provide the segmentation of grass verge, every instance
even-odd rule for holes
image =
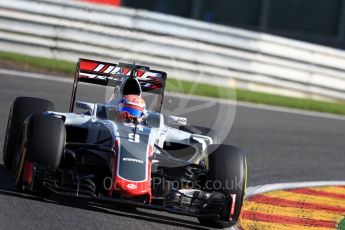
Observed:
[[[220,95],[218,92],[224,92],[229,91],[229,88],[223,87],[211,86],[201,83],[196,86],[191,82],[184,81],[177,83],[177,80],[173,79],[169,79],[167,86],[167,90],[177,92],[184,93],[188,93],[193,90],[193,94],[197,95],[221,98],[228,99],[234,99],[241,101],[251,102],[253,103],[271,105],[291,108],[321,112],[337,114],[341,115],[345,115],[345,103],[329,102],[309,99],[305,99],[283,96],[264,93],[255,92],[239,89],[235,89],[235,99],[233,93]],[[175,87],[179,84],[184,87]]]
[[[47,70],[51,70],[55,72],[68,73],[68,74],[73,73],[74,73],[75,69],[75,63],[65,61],[57,60],[53,60],[45,58],[36,57],[18,54],[14,53],[6,52],[1,52],[0,50],[0,60],[4,60],[9,61],[20,64],[19,67],[20,69],[20,65],[22,66],[41,69]]]
[[[219,95],[219,92],[224,92],[229,91],[229,88],[212,86],[201,83],[196,85],[192,82],[178,80],[171,78],[167,82],[167,91],[173,92],[186,93],[192,92],[193,94],[198,95],[218,98],[220,97],[225,99],[236,99],[236,100],[277,106],[322,112],[345,115],[345,103],[328,102],[309,99],[303,99],[255,92],[239,89],[235,89],[236,98],[234,98],[233,93]],[[57,60],[54,60],[23,55],[6,52],[0,52],[0,59],[13,62],[33,68],[35,68],[70,74],[72,77],[75,70],[75,63]]]

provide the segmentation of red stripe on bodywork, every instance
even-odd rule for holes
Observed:
[[[265,222],[281,224],[296,225],[304,226],[309,227],[318,227],[331,228],[335,228],[337,223],[329,221],[315,220],[302,218],[290,217],[278,215],[274,215],[266,214],[250,211],[244,211],[242,214],[242,219],[246,219],[256,221],[261,221]]]
[[[114,159],[114,175],[113,192],[114,190],[118,190],[122,193],[121,194],[129,197],[133,197],[148,196],[146,202],[151,203],[152,196],[151,185],[151,162],[148,158],[147,160],[147,173],[148,175],[146,180],[144,181],[136,182],[138,181],[131,181],[127,180],[124,178],[120,177],[117,173],[117,166],[119,158],[120,144],[119,142],[116,142],[115,149],[117,149],[118,153]],[[152,156],[153,152],[153,148],[150,144],[147,149],[148,153],[148,157]],[[134,186],[136,187],[129,187],[129,185]],[[116,163],[116,168],[115,166]]]
[[[230,220],[231,222],[231,218],[235,211],[236,199],[236,194],[230,194],[230,197],[232,201],[230,211]]]
[[[123,68],[122,72],[125,76],[126,75],[130,72],[130,68]]]
[[[33,179],[33,167],[34,167],[33,163],[26,161],[24,162],[23,175],[23,179],[22,177],[23,183],[24,181],[27,185],[31,186]]]
[[[99,64],[98,62],[92,61],[86,61],[84,60],[80,62],[80,70],[82,70],[93,71]]]
[[[318,204],[308,203],[300,201],[294,201],[278,198],[269,197],[264,195],[255,195],[255,196],[248,199],[248,200],[256,203],[272,205],[286,207],[308,209],[333,212],[341,214],[341,213],[345,213],[345,208],[340,208],[340,207],[324,205]]]
[[[102,73],[111,65],[107,64],[98,72]]]
[[[145,72],[146,71],[138,70],[137,73],[137,77],[139,77],[143,76],[143,75]]]
[[[309,189],[294,189],[292,190],[287,190],[288,192],[292,192],[294,193],[310,195],[317,196],[332,198],[337,199],[345,199],[345,195],[328,192],[322,191],[317,191]]]

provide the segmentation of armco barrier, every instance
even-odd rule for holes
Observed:
[[[82,2],[63,0],[59,1],[45,0],[2,0],[0,4],[0,49],[7,51],[72,61],[76,61],[78,57],[95,58],[108,61],[127,60],[162,68],[174,77],[189,80],[195,80],[210,84],[234,86],[246,89],[301,97],[345,100],[345,52],[333,49],[269,35],[216,25],[139,10],[102,6]]]

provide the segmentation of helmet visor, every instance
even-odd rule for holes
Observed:
[[[128,112],[132,117],[141,118],[144,114],[143,112],[135,108],[125,106],[121,106],[117,109],[121,112]]]

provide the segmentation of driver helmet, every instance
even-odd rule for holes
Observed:
[[[145,102],[140,96],[136,95],[125,95],[118,101],[117,108],[120,113],[126,118],[131,119],[137,119],[138,122],[141,122],[146,114],[146,106]]]

